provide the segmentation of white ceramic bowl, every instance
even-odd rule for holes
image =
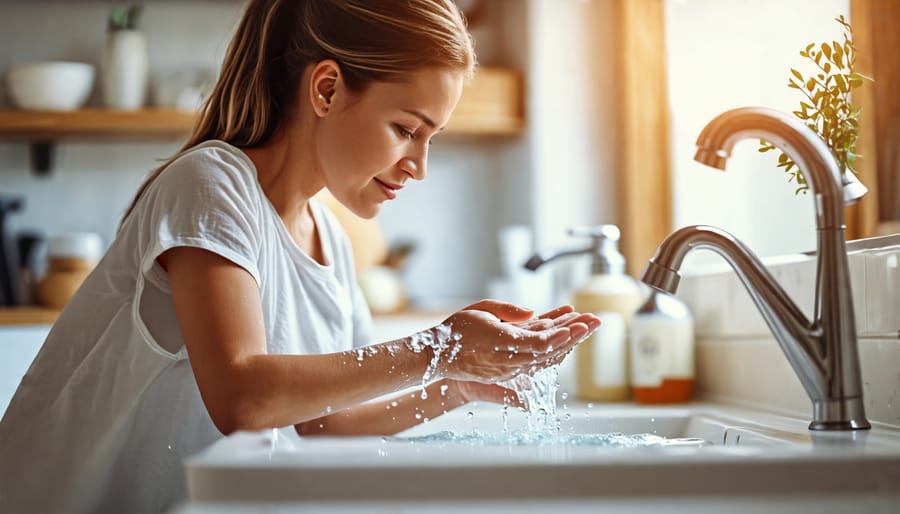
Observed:
[[[60,62],[37,62],[14,65],[7,74],[7,85],[11,99],[19,108],[33,110],[76,110],[84,104],[91,92],[95,77],[95,71],[92,65],[84,63]]]

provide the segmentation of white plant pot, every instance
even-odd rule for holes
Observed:
[[[108,33],[104,57],[102,75],[102,87],[104,104],[109,108],[129,110],[141,109],[144,105],[146,97],[148,80],[148,56],[146,35],[140,31],[132,30],[119,30]]]

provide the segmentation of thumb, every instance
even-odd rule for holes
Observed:
[[[496,300],[484,299],[468,306],[463,310],[481,310],[489,313],[504,321],[514,322],[525,321],[531,318],[535,314],[533,310],[522,307],[509,303]]]

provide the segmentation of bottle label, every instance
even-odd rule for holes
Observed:
[[[663,363],[664,359],[661,341],[658,333],[635,331],[632,335],[632,357],[633,361],[632,368],[632,385],[640,387],[657,387],[662,384],[663,376]]]
[[[636,318],[632,325],[630,337],[632,384],[639,387],[660,387],[664,379],[694,378],[694,364],[693,329],[691,324],[650,317]]]
[[[591,337],[593,360],[593,383],[600,387],[617,387],[626,385],[626,326],[624,317],[619,312],[600,312],[595,314],[601,319],[602,323]]]

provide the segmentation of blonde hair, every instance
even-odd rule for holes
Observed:
[[[401,80],[410,72],[428,66],[448,67],[462,70],[467,77],[473,75],[476,62],[472,40],[467,30],[464,18],[453,0],[250,0],[226,54],[218,80],[189,139],[177,154],[151,173],[141,186],[122,218],[124,222],[152,181],[181,153],[205,141],[218,139],[238,147],[253,147],[266,142],[278,128],[284,116],[294,105],[303,71],[310,64],[331,58],[339,64],[344,82],[351,92],[360,93],[372,82]]]

